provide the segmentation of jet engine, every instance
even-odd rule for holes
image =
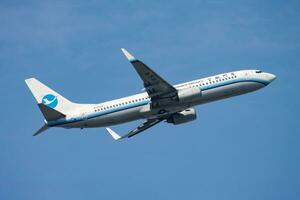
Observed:
[[[194,108],[190,108],[185,110],[184,110],[180,112],[174,114],[169,118],[167,120],[168,123],[174,123],[172,124],[176,125],[189,122],[195,120],[197,118],[195,109]]]
[[[192,87],[194,88],[190,88],[178,90],[178,98],[180,102],[185,102],[193,100],[196,98],[197,98],[201,97],[202,93],[201,94],[201,89],[198,87]]]

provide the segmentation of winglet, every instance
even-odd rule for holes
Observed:
[[[122,51],[126,57],[130,62],[136,61],[136,58],[128,52],[125,48],[121,48]]]
[[[119,140],[123,138],[111,129],[110,128],[106,128],[106,129],[110,134],[113,138],[115,140]]]

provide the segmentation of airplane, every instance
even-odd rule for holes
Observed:
[[[75,128],[80,128],[105,127],[114,140],[119,140],[132,137],[163,121],[176,125],[186,123],[197,119],[195,106],[255,91],[266,86],[276,79],[276,75],[258,70],[243,70],[220,74],[179,84],[172,85],[141,61],[137,59],[123,48],[121,50],[132,65],[143,82],[144,88],[142,92],[134,95],[97,104],[80,104],[72,102],[34,78],[24,80],[31,91],[44,117],[44,124],[33,136],[37,135],[52,127]],[[143,123],[131,131],[121,136],[107,126],[111,126],[140,119],[144,119]]]

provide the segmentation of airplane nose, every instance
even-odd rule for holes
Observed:
[[[270,83],[276,79],[276,76],[274,74],[268,73],[267,75],[267,79],[269,83]]]

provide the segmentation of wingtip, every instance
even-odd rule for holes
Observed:
[[[106,129],[113,138],[114,140],[118,140],[122,138],[122,137],[115,132],[111,129],[110,128],[106,128]]]
[[[125,48],[121,48],[121,50],[126,57],[130,62],[132,62],[136,60],[136,58],[128,52]]]

